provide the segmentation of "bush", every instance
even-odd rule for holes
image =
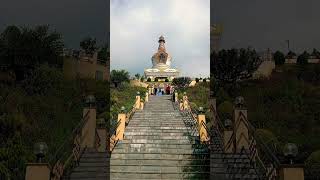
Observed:
[[[199,82],[199,78],[197,78],[194,80],[198,83]]]
[[[166,77],[165,82],[169,82],[169,79],[167,78]]]
[[[147,82],[151,82],[151,78],[149,78],[148,77]]]

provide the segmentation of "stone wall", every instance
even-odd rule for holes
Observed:
[[[110,67],[108,63],[103,63],[97,60],[97,53],[96,53],[92,56],[80,56],[79,58],[71,57],[65,57],[64,59],[63,68],[63,72],[66,79],[73,79],[77,77],[84,78],[88,78],[97,79],[97,76],[101,76],[100,78],[103,80],[109,80],[110,71],[109,68]]]

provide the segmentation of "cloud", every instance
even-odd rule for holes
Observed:
[[[209,26],[210,28],[210,0],[164,0],[160,1],[152,0],[111,0],[110,13],[110,31],[111,61],[111,69],[127,69],[132,75],[136,73],[142,74],[144,69],[151,67],[151,56],[156,52],[158,45],[157,41],[160,35],[164,36],[166,40],[166,48],[173,58],[173,63],[172,67],[176,67],[181,71],[183,75],[194,76],[200,76],[198,75],[208,76],[210,71],[209,67],[210,63],[209,57],[210,41]]]

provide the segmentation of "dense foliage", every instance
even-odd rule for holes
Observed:
[[[98,49],[96,40],[95,38],[87,37],[83,39],[80,43],[80,47],[84,50],[86,54],[93,55],[96,51]]]
[[[300,151],[298,159],[305,160],[312,152],[320,149],[320,138],[319,134],[320,130],[320,96],[319,92],[320,84],[320,66],[315,64],[303,66],[299,65],[290,65],[279,67],[272,75],[270,79],[258,80],[250,80],[241,82],[236,92],[229,92],[222,88],[216,94],[218,108],[226,110],[221,110],[225,117],[225,112],[229,112],[230,105],[227,106],[226,102],[231,102],[238,95],[244,96],[248,110],[249,121],[257,128],[270,132],[268,136],[275,142],[279,142],[276,146],[278,147],[276,153],[281,156],[282,147],[285,143],[292,142],[298,144]],[[229,118],[233,115],[229,113]]]
[[[40,64],[47,63],[52,65],[61,66],[62,64],[62,57],[60,57],[61,53],[62,55],[63,45],[62,39],[60,34],[56,32],[49,32],[49,26],[38,26],[32,29],[25,27],[21,28],[14,26],[9,26],[0,34],[0,65],[7,65],[9,69],[13,70],[15,74],[17,80],[23,80],[28,72],[35,68]]]
[[[186,77],[177,77],[179,78],[174,78],[172,82],[172,85],[176,86],[177,88],[181,88],[188,87],[189,83],[190,85],[191,79],[192,78]]]
[[[114,85],[117,88],[120,83],[120,85],[125,82],[129,82],[130,80],[130,75],[128,71],[124,70],[112,70],[110,75],[111,81]]]
[[[215,79],[216,83],[220,86],[225,86],[223,85],[229,84],[234,85],[240,80],[247,79],[251,77],[261,63],[261,60],[255,50],[249,49],[231,49],[229,50],[222,50],[217,53],[212,52],[210,57],[211,61],[210,70]]]

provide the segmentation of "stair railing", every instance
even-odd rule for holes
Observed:
[[[70,170],[79,164],[79,161],[82,154],[86,148],[81,145],[83,139],[82,134],[82,130],[85,125],[88,121],[89,117],[89,111],[87,111],[87,112],[83,117],[82,119],[76,127],[72,132],[69,138],[67,138],[57,150],[53,157],[48,163],[52,165],[51,176],[51,180],[60,180],[66,173],[70,173],[67,171]],[[72,149],[69,148],[72,147]]]

